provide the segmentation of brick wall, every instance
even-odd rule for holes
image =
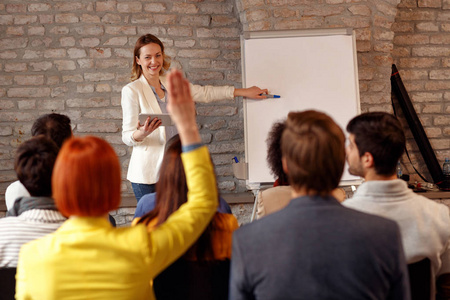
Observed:
[[[393,28],[395,34],[394,43],[393,58],[399,70],[406,88],[423,125],[427,135],[439,161],[442,165],[446,157],[450,157],[450,119],[448,115],[450,111],[450,1],[423,0],[413,1],[403,0],[398,7],[398,11]],[[409,140],[408,147],[411,152],[411,158],[415,166],[428,178],[432,180],[409,130],[405,127]],[[405,157],[403,161],[409,173],[415,173]]]
[[[133,45],[141,34],[152,33],[161,38],[167,47],[167,53],[173,57],[173,66],[183,69],[189,79],[197,84],[230,85],[240,86],[240,55],[239,34],[244,30],[276,30],[351,27],[356,31],[361,100],[362,111],[390,110],[390,81],[391,63],[396,62],[440,160],[449,155],[448,111],[450,78],[450,4],[449,0],[404,1],[396,0],[251,0],[159,1],[155,2],[139,1],[46,1],[4,0],[0,5],[0,193],[1,200],[6,186],[16,178],[13,169],[14,149],[29,136],[31,123],[39,115],[53,111],[70,115],[76,135],[94,134],[105,138],[113,145],[122,163],[124,178],[131,150],[121,143],[121,123],[120,90],[129,81]],[[238,100],[214,105],[198,105],[199,124],[204,141],[209,145],[215,163],[221,190],[227,192],[239,192],[245,190],[245,183],[232,177],[231,158],[244,152],[243,135],[242,102]],[[125,179],[122,186],[124,195],[131,195],[131,186]]]

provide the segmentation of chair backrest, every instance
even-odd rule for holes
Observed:
[[[417,300],[430,299],[431,291],[431,264],[430,259],[426,258],[418,262],[410,264],[408,264],[408,269],[410,285],[411,295],[411,300]]]
[[[184,299],[189,300],[193,299],[212,300],[228,300],[228,288],[230,264],[230,260],[221,261],[203,262],[187,261],[181,258],[165,270],[155,278],[153,284],[155,295],[158,300],[175,299]]]
[[[16,268],[0,268],[0,300],[14,300],[15,298],[15,288],[16,282],[15,278],[16,272]]]

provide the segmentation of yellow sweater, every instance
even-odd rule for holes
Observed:
[[[20,253],[17,271],[16,299],[41,299],[45,300],[84,299],[155,299],[149,283],[152,279],[185,252],[199,236],[211,219],[217,207],[217,190],[213,171],[207,148],[202,147],[182,155],[189,190],[188,201],[163,224],[155,230],[148,233],[144,225],[127,228],[113,228],[106,219],[81,217],[68,219],[56,232],[38,240],[33,241],[23,246]]]

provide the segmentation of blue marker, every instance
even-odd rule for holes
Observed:
[[[262,94],[264,93],[258,95],[262,96],[266,96],[268,98],[281,98],[281,97],[280,95],[268,94]]]
[[[240,162],[239,161],[237,157],[236,156],[233,158],[235,162],[236,163]]]

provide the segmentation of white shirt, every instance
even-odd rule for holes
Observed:
[[[17,180],[9,185],[6,190],[5,195],[5,199],[7,210],[10,210],[13,206],[16,199],[20,197],[29,197],[30,195],[26,188],[25,188],[21,182]]]

